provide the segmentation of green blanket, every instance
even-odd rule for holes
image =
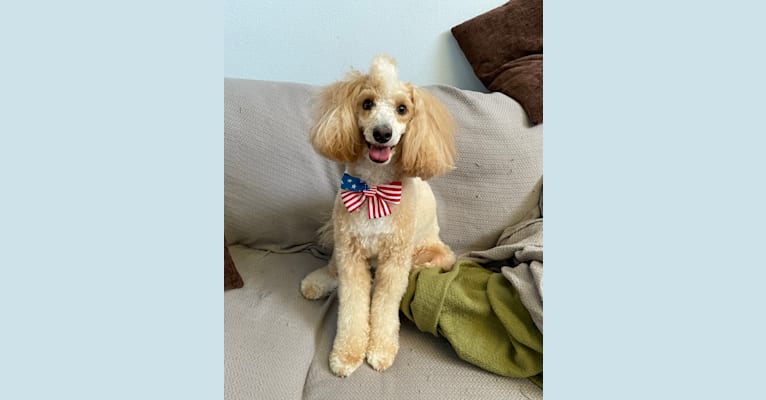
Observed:
[[[409,285],[401,304],[401,311],[422,331],[446,338],[455,350],[460,358],[484,369],[503,376],[529,378],[542,388],[543,337],[535,325],[529,313],[520,300],[518,293],[501,273],[495,273],[467,260],[460,260],[450,272],[442,272],[436,269],[420,269],[412,271],[409,278]]]

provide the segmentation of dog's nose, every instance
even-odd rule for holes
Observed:
[[[386,125],[378,125],[373,130],[373,138],[379,143],[386,143],[391,139],[392,133],[390,126]]]

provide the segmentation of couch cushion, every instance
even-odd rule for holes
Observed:
[[[275,254],[233,245],[229,250],[244,280],[244,286],[240,289],[224,292],[224,365],[225,371],[224,394],[226,399],[301,399],[305,377],[313,360],[319,333],[333,300],[309,301],[300,296],[299,281],[311,271],[322,266],[325,262],[306,253],[286,254]]]
[[[315,231],[329,215],[343,166],[319,157],[309,145],[308,134],[311,122],[310,100],[319,87],[298,84],[225,79],[225,235],[230,243],[241,243],[252,247],[282,250],[299,248],[316,240]],[[426,87],[450,109],[458,125],[456,140],[458,155],[456,170],[430,180],[437,199],[442,238],[458,253],[491,248],[505,228],[521,220],[526,212],[538,203],[542,170],[542,125],[531,127],[520,104],[502,93],[485,94],[444,86]]]
[[[501,93],[481,93],[443,86],[429,88],[449,108],[458,124],[456,139],[458,158],[455,170],[430,181],[438,202],[438,212],[442,238],[459,254],[472,250],[492,248],[504,229],[524,219],[527,212],[537,206],[542,184],[542,125],[530,126],[524,111],[518,102]]]
[[[401,315],[400,349],[393,365],[382,373],[376,371],[365,362],[350,377],[342,379],[333,375],[329,368],[328,360],[336,330],[337,318],[337,301],[333,301],[332,306],[326,316],[317,347],[317,351],[308,371],[304,392],[304,400],[344,399],[353,400],[372,398],[387,399],[453,399],[457,400],[472,399],[490,399],[516,400],[543,399],[542,390],[528,379],[503,377],[481,369],[460,359],[446,340],[420,331],[408,320]]]
[[[329,369],[328,360],[337,325],[337,299],[335,295],[323,300],[311,301],[301,298],[299,284],[304,275],[325,263],[307,253],[277,254],[231,245],[231,253],[245,282],[244,288],[224,293],[225,307],[225,374],[224,395],[227,400],[264,399],[323,399],[355,400],[367,398],[458,399],[474,398],[489,399],[542,399],[542,391],[528,380],[507,378],[490,373],[459,359],[447,341],[419,331],[414,325],[402,317],[400,351],[393,366],[383,373],[376,372],[365,363],[346,379],[335,377]]]
[[[319,88],[307,85],[233,79],[225,79],[224,119],[225,145],[224,213],[226,237],[230,244],[238,243],[257,248],[279,250],[307,244],[315,240],[315,233],[332,207],[337,185],[343,170],[341,166],[322,158],[315,153],[308,140],[311,117],[310,100]]]

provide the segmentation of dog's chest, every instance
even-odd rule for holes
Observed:
[[[360,210],[361,212],[356,212],[352,214],[351,223],[349,226],[349,230],[352,236],[356,237],[360,245],[369,255],[373,257],[377,255],[379,251],[381,239],[393,232],[394,225],[391,216],[387,216],[379,218],[373,219],[368,218],[366,210]]]

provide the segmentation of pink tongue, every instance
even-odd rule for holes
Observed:
[[[390,156],[390,152],[391,148],[386,146],[370,145],[369,152],[370,158],[374,161],[380,162],[384,162],[388,160]]]

